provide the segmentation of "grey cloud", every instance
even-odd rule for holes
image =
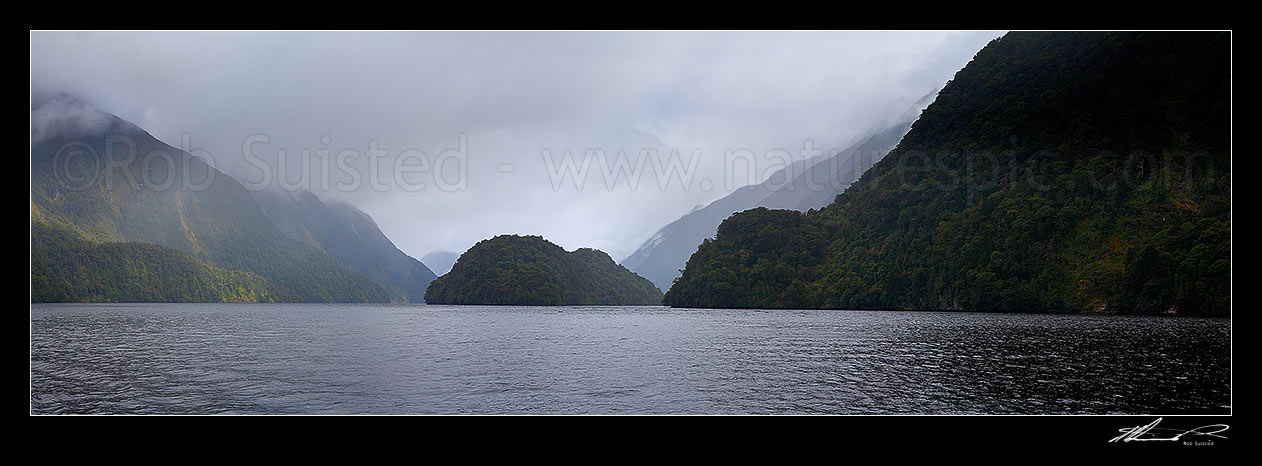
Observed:
[[[31,32],[32,90],[72,92],[176,145],[186,136],[195,148],[208,151],[217,167],[241,180],[258,175],[242,156],[242,144],[252,133],[268,136],[259,156],[270,164],[299,157],[302,149],[364,150],[373,140],[393,157],[410,148],[432,157],[467,137],[467,191],[372,189],[316,191],[323,199],[347,201],[368,212],[399,247],[416,258],[435,250],[461,251],[477,241],[501,233],[541,234],[567,248],[596,247],[621,260],[662,225],[730,190],[724,150],[745,148],[759,155],[778,148],[796,156],[807,139],[819,148],[840,148],[898,116],[921,96],[941,86],[998,32],[696,31],[622,32]],[[701,151],[692,187],[675,182],[663,191],[650,175],[634,187],[621,180],[608,189],[601,177],[589,177],[583,189],[553,189],[541,150],[583,152],[601,148],[610,159],[621,150],[634,157],[641,149]],[[347,162],[358,170],[367,170],[367,158]],[[702,190],[698,180],[709,180],[712,189]]]

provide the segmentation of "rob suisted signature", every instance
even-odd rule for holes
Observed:
[[[1168,441],[1172,442],[1182,440],[1184,436],[1202,436],[1226,439],[1227,437],[1218,434],[1230,428],[1225,424],[1215,424],[1198,427],[1193,429],[1185,430],[1155,427],[1164,419],[1159,418],[1146,425],[1118,429],[1122,434],[1110,440],[1109,442],[1156,441]],[[1167,435],[1167,437],[1162,437],[1158,435]]]

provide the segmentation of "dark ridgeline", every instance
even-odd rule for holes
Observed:
[[[32,104],[31,199],[32,302],[97,301],[163,302],[276,301],[362,302],[408,301],[409,294],[419,296],[423,289],[402,287],[347,260],[348,253],[379,249],[385,239],[370,220],[343,216],[343,229],[353,229],[354,235],[325,235],[321,241],[301,241],[285,236],[262,210],[248,189],[196,157],[159,141],[136,125],[98,110],[76,98],[62,95],[34,97]],[[428,269],[414,273],[421,282],[433,278]]]
[[[604,252],[584,247],[570,252],[538,236],[502,235],[479,242],[461,255],[449,272],[431,283],[425,295],[426,302],[433,304],[573,305],[659,305],[663,294],[649,281],[618,265]]]
[[[1021,312],[1059,311],[1197,315],[1228,315],[1230,308],[1230,35],[1226,33],[1091,33],[1010,33],[988,45],[948,83],[898,146],[827,207],[815,213],[756,209],[731,216],[690,258],[684,272],[664,297],[667,305],[682,307],[933,309]]]

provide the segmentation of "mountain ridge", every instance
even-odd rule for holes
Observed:
[[[294,301],[387,302],[388,294],[369,279],[337,263],[321,251],[284,237],[266,216],[245,187],[200,158],[159,141],[141,127],[100,110],[75,97],[66,95],[32,97],[31,198],[32,250],[43,241],[59,241],[64,232],[92,243],[144,243],[170,248],[206,265],[226,270],[251,273],[287,291]],[[179,260],[168,253],[162,263]],[[33,228],[36,222],[56,228]],[[156,267],[161,263],[141,264]]]
[[[294,192],[284,191],[259,191],[254,193],[254,197],[267,217],[289,238],[303,242],[324,252],[340,263],[372,280],[387,290],[392,300],[422,304],[425,290],[436,275],[423,263],[401,251],[380,229],[370,215],[346,202],[324,202],[316,194],[303,190]]]
[[[867,133],[846,149],[830,155],[796,161],[773,174],[761,183],[741,187],[726,196],[693,210],[661,228],[635,251],[621,262],[627,268],[651,280],[659,289],[668,290],[688,259],[704,239],[713,237],[721,222],[732,214],[757,207],[788,208],[803,211],[821,208],[829,203],[847,186],[897,144],[923,109],[937,94],[937,89],[921,98],[899,116],[894,124]]]
[[[1011,312],[1101,312],[1135,314],[1226,315],[1230,313],[1230,100],[1230,35],[1222,33],[1100,33],[1010,33],[988,44],[945,87],[895,149],[822,210],[807,215],[759,208],[732,216],[694,254],[664,301],[674,307],[736,307],[957,310]]]

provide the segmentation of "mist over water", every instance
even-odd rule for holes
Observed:
[[[1064,315],[835,311],[694,310],[653,307],[531,307],[304,304],[36,304],[31,309],[31,404],[33,413],[323,413],[328,414],[421,413],[860,414],[916,413],[921,414],[1224,414],[1230,412],[1230,320],[1216,319]]]

